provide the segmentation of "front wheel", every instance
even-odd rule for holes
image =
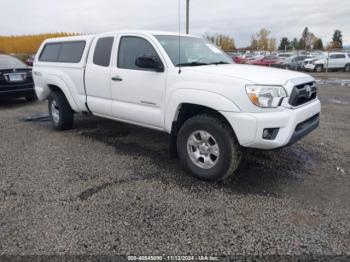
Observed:
[[[323,66],[321,65],[317,65],[315,69],[315,71],[319,73],[323,71]]]
[[[50,118],[53,125],[54,129],[59,130],[67,130],[72,128],[73,126],[74,115],[72,114],[74,113],[69,104],[66,98],[62,92],[53,92],[50,97],[48,102],[48,106]]]
[[[191,118],[186,121],[179,130],[177,142],[177,147],[181,163],[186,169],[190,173],[194,176],[202,180],[213,181],[220,181],[232,174],[237,168],[241,159],[241,152],[240,147],[231,128],[217,117],[209,115],[199,115]]]

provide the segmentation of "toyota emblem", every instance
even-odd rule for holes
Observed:
[[[306,85],[305,87],[306,95],[308,99],[311,98],[312,94],[312,90],[310,85]]]

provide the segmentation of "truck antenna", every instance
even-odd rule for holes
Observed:
[[[181,72],[181,0],[179,0],[178,3],[179,3],[178,6],[178,34],[179,32],[178,39],[178,63],[179,69],[178,73],[181,74],[182,70]]]

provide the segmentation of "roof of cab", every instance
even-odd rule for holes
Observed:
[[[152,30],[154,31],[146,30],[121,30],[117,31],[113,31],[97,34],[97,35],[116,34],[132,34],[151,35],[168,35],[179,36],[179,34],[178,32],[162,31],[158,31]],[[198,37],[198,36],[186,34],[180,34],[180,36]]]
[[[76,36],[72,36],[56,38],[51,38],[46,40],[45,42],[47,43],[58,42],[73,41],[88,40],[92,40],[94,37],[94,35],[78,35]]]
[[[122,31],[114,31],[95,34],[81,35],[65,37],[55,38],[51,38],[46,40],[45,43],[61,42],[70,41],[77,41],[81,40],[90,41],[96,37],[103,36],[103,35],[120,34],[136,34],[153,36],[158,35],[168,35],[179,36],[179,33],[166,31],[156,31],[136,30],[124,30]],[[180,34],[180,36],[194,37],[198,38],[198,36],[184,34]]]

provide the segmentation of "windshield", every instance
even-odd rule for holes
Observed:
[[[179,50],[179,36],[167,35],[159,35],[155,36],[162,46],[170,58],[172,62],[175,66],[194,66],[216,64],[232,64],[233,62],[229,56],[214,45],[205,40],[200,38],[181,36],[180,53]]]
[[[5,69],[22,68],[27,68],[27,66],[22,62],[16,58],[6,55],[0,55],[0,69]]]

